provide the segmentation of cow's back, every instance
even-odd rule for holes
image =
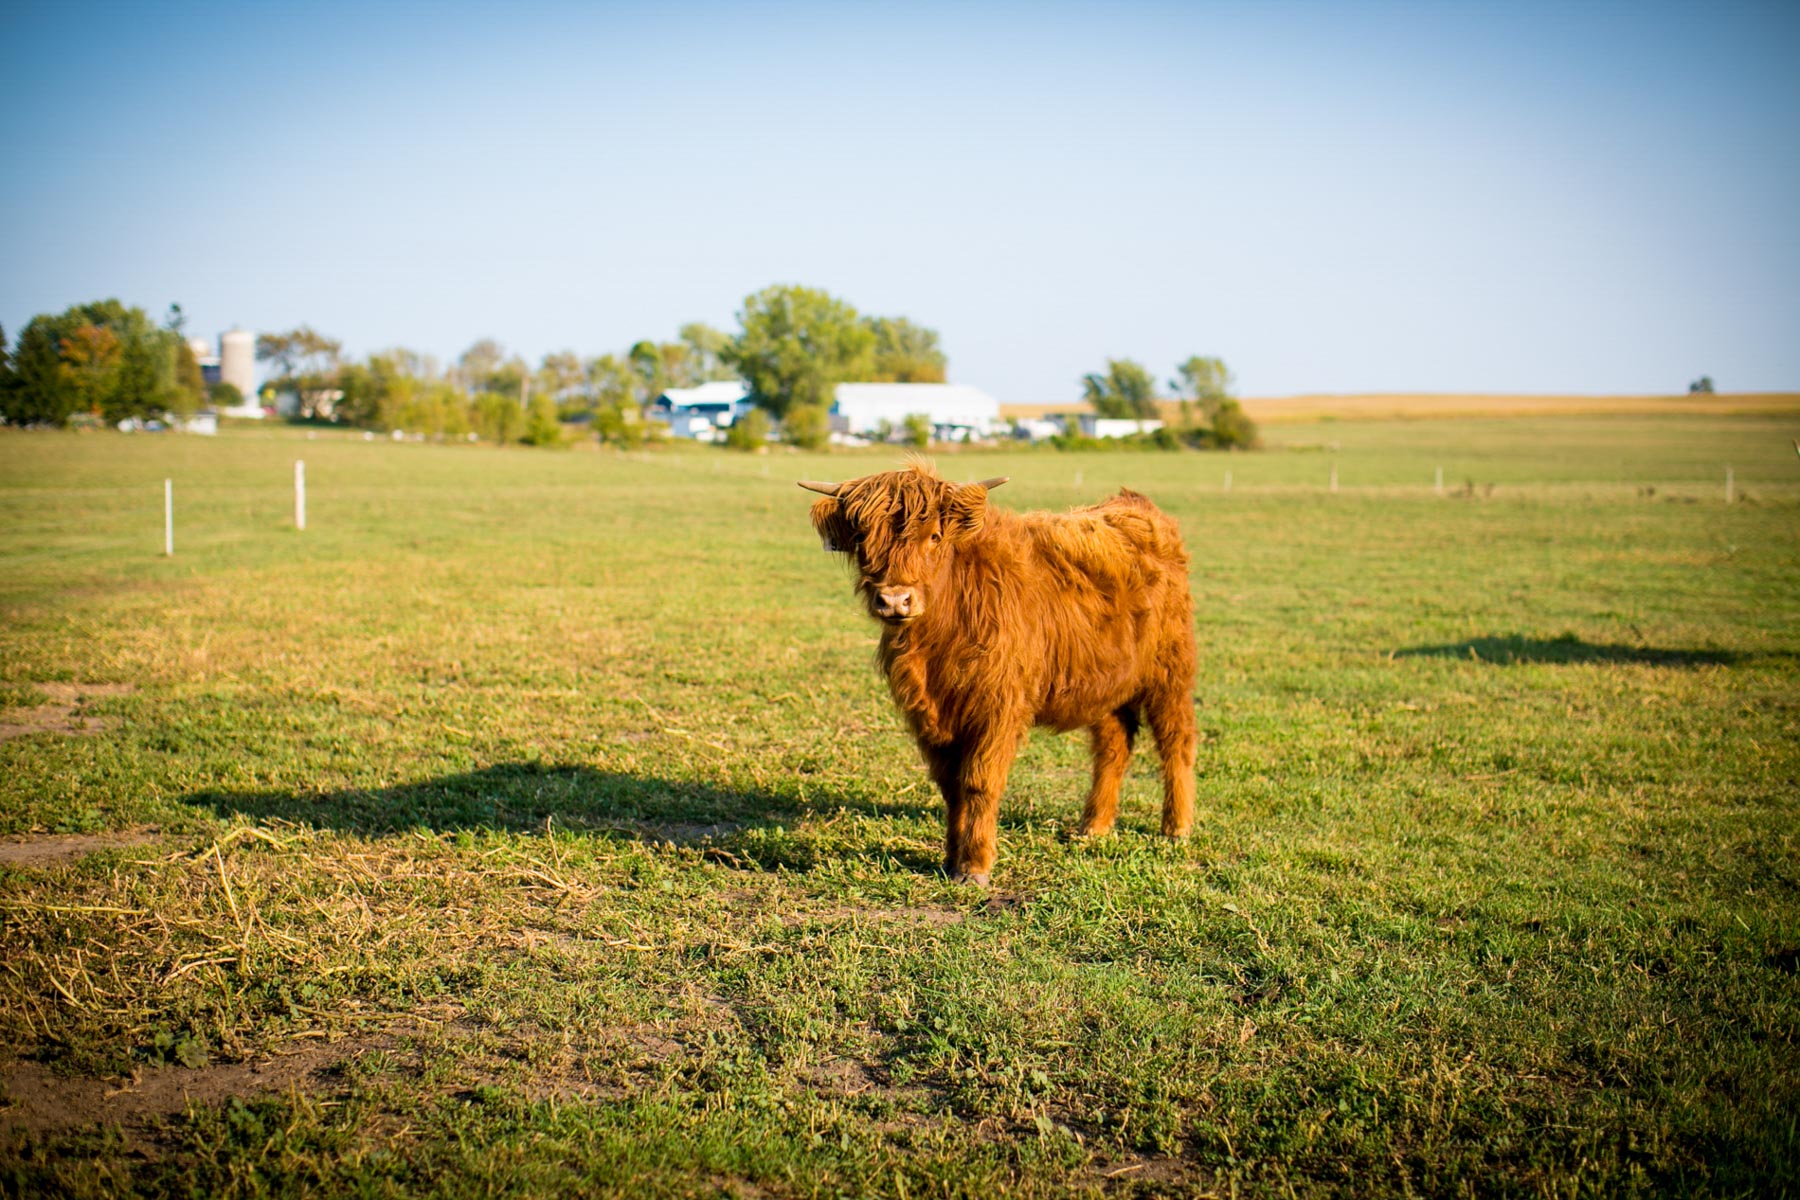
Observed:
[[[1143,680],[1183,644],[1191,660],[1191,605],[1187,582],[1188,559],[1175,523],[1144,496],[1127,490],[1100,504],[1060,513],[1022,513],[1009,533],[1020,538],[1023,619],[1037,635],[1037,722],[1063,729],[1090,724],[1098,713],[1130,703],[1142,689]]]

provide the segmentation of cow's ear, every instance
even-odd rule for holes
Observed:
[[[840,501],[834,497],[824,497],[814,503],[810,511],[812,523],[821,540],[823,549],[828,552],[848,553],[852,547],[852,531],[849,523],[844,517]]]
[[[945,518],[946,531],[952,540],[963,540],[979,532],[984,526],[987,514],[987,488],[982,484],[969,484],[956,487],[952,490],[946,507]]]

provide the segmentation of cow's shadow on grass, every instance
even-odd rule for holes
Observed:
[[[858,852],[856,848],[817,830],[826,823],[808,819],[845,811],[885,817],[919,817],[931,798],[915,794],[907,803],[809,791],[803,796],[690,781],[630,775],[584,767],[527,762],[498,764],[463,773],[379,788],[320,791],[203,789],[184,800],[226,818],[239,815],[261,821],[276,820],[378,838],[420,829],[436,832],[486,831],[539,834],[551,829],[616,839],[702,848],[724,862],[769,869],[808,870],[824,860]],[[866,852],[891,858],[901,867],[930,872],[939,868],[937,856],[890,844]]]
[[[1675,649],[1590,642],[1574,637],[1538,638],[1519,636],[1485,636],[1449,644],[1412,647],[1394,651],[1395,658],[1431,657],[1479,661],[1499,665],[1528,664],[1585,664],[1598,663],[1685,667],[1735,665],[1764,655],[1709,649]]]

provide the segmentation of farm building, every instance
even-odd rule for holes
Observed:
[[[712,381],[690,388],[670,388],[658,397],[651,409],[652,418],[668,423],[672,436],[707,441],[715,439],[718,430],[728,427],[750,406],[747,385],[739,381]]]
[[[1003,407],[1002,416],[1013,425],[1015,435],[1038,441],[1065,433],[1098,439],[1109,439],[1154,432],[1166,423],[1155,418],[1121,419],[1099,417],[1085,401],[1060,404],[1010,404]]]
[[[897,429],[912,415],[922,415],[931,423],[935,441],[963,441],[990,435],[1000,425],[999,402],[980,389],[964,385],[908,383],[845,383],[837,385],[832,413],[834,426],[849,434],[861,436],[880,434],[884,428]]]
[[[1131,419],[1101,418],[1089,413],[1077,416],[1079,431],[1082,436],[1099,439],[1116,438],[1155,432],[1165,424],[1161,419]]]

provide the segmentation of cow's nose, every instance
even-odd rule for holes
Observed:
[[[878,595],[883,611],[891,615],[904,616],[909,615],[912,609],[913,597],[909,588],[890,590],[880,590]]]

